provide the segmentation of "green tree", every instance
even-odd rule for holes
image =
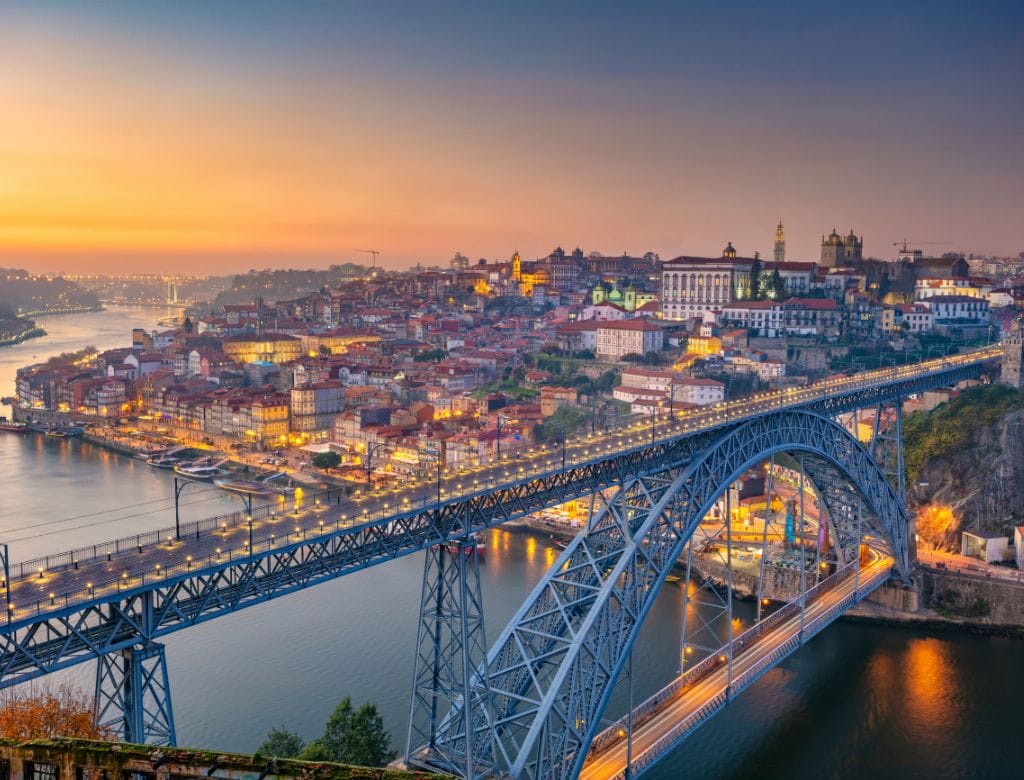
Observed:
[[[355,710],[350,697],[345,697],[327,721],[323,736],[308,745],[300,757],[309,760],[326,760],[363,766],[383,766],[396,756],[390,745],[390,736],[384,727],[382,719],[374,703],[365,703]]]
[[[654,351],[647,351],[642,357],[640,362],[645,365],[661,365],[661,357],[659,353]]]
[[[303,752],[304,742],[299,735],[283,727],[270,729],[266,738],[256,752],[265,757],[288,758],[296,758]]]
[[[769,286],[775,300],[779,300],[784,298],[786,294],[786,285],[782,278],[778,268],[774,268],[770,277]]]
[[[337,452],[331,451],[324,451],[313,456],[312,461],[313,465],[318,468],[323,469],[336,468],[341,462],[341,457]]]
[[[763,265],[759,257],[759,254],[755,252],[749,274],[750,296],[752,301],[761,299],[761,276]]]

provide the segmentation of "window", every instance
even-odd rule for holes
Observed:
[[[59,769],[57,765],[45,763],[40,763],[25,761],[24,776],[27,780],[59,780]]]

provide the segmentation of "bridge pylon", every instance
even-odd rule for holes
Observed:
[[[487,649],[479,573],[479,558],[475,537],[466,535],[453,542],[437,544],[426,549],[409,728],[406,750],[406,765],[445,771],[467,780],[484,776],[493,769],[494,762],[489,757],[490,695],[485,671]],[[460,715],[453,719],[446,719],[446,714],[457,711]],[[455,706],[464,701],[473,702],[471,707]]]
[[[100,656],[97,665],[95,697],[95,721],[98,726],[111,728],[118,737],[129,743],[175,746],[176,739],[164,646],[153,641],[140,645]]]

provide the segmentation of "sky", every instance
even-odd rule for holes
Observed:
[[[729,2],[520,2],[146,3],[0,2],[0,264],[47,272],[175,271],[196,273],[369,261],[363,249],[379,250],[381,267],[444,263],[458,250],[473,259],[544,256],[557,245],[605,254],[718,255],[729,240],[741,254],[771,253],[775,224],[783,219],[790,259],[816,259],[822,234],[854,230],[865,237],[865,254],[889,258],[904,237],[926,250],[1008,254],[1024,251],[1024,4],[1017,2]]]

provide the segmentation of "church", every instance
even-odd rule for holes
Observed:
[[[822,236],[820,266],[827,268],[833,268],[859,264],[863,258],[863,238],[857,238],[852,229],[847,237],[840,236],[834,228],[829,237]]]

